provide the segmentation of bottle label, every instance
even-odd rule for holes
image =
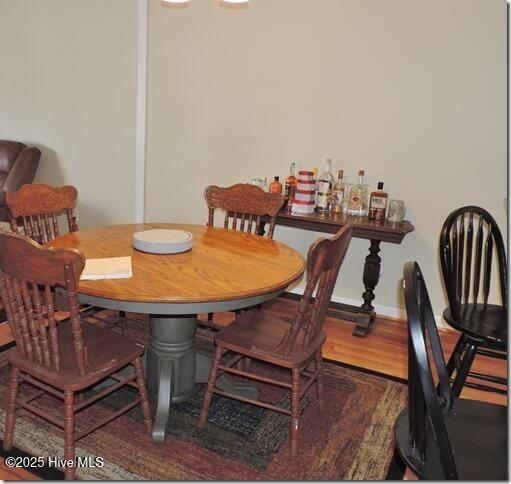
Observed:
[[[287,181],[286,180],[285,186],[284,195],[287,200],[289,198],[290,190],[290,183]]]
[[[318,191],[322,193],[326,193],[330,188],[330,183],[327,181],[319,181],[318,184]]]
[[[386,209],[387,201],[387,197],[373,196],[370,203],[371,208],[373,208]]]
[[[317,201],[316,205],[318,209],[322,210],[326,209],[327,206],[328,196],[330,189],[330,182],[320,181],[318,183],[318,188]]]

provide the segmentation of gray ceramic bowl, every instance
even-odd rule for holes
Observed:
[[[152,229],[145,231],[137,232],[133,234],[133,246],[137,249],[144,252],[158,254],[171,254],[184,252],[192,249],[193,235],[188,232],[180,230],[160,229]]]

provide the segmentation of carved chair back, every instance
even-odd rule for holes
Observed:
[[[352,235],[352,226],[347,224],[337,232],[333,238],[321,238],[315,241],[309,249],[307,260],[307,281],[305,290],[302,296],[291,328],[278,346],[276,353],[287,357],[299,344],[301,350],[305,352],[322,330],[330,301],[340,268],[348,248]]]
[[[246,232],[250,233],[254,230],[255,233],[261,233],[262,225],[261,217],[266,215],[271,217],[267,237],[272,239],[273,237],[277,214],[284,204],[284,195],[267,193],[259,187],[254,185],[239,183],[226,188],[222,188],[217,186],[210,186],[206,187],[204,194],[208,207],[209,214],[208,219],[208,226],[213,226],[215,210],[225,210],[224,227]]]
[[[81,273],[85,265],[85,259],[76,249],[46,249],[28,237],[16,234],[0,233],[0,294],[16,344],[23,356],[35,365],[44,367],[50,372],[60,374],[62,350],[59,346],[55,314],[53,288],[60,287],[66,290],[69,304],[73,338],[73,347],[80,376],[87,375],[87,353],[83,338],[76,291]]]
[[[507,267],[505,249],[501,233],[498,226],[492,216],[482,208],[474,206],[466,206],[452,212],[445,221],[441,231],[440,244],[440,253],[443,276],[451,311],[456,320],[460,321],[460,308],[462,304],[477,303],[487,304],[490,293],[490,285],[492,277],[494,247],[496,249],[502,305],[507,306]]]
[[[408,384],[409,429],[410,445],[414,448],[419,459],[424,462],[428,457],[426,453],[426,446],[427,436],[431,434],[435,443],[434,448],[438,454],[444,474],[446,479],[458,479],[458,475],[444,417],[452,408],[454,400],[433,311],[424,279],[418,264],[412,261],[404,265],[404,291],[408,322]],[[435,368],[439,382],[437,388],[431,368]],[[431,357],[426,349],[428,345],[431,349]],[[431,427],[431,432],[427,432],[427,426]]]
[[[27,184],[17,191],[7,193],[6,200],[11,216],[11,228],[16,234],[20,232],[20,224],[24,227],[25,235],[42,244],[52,240],[60,236],[60,230],[58,220],[59,215],[65,215],[69,232],[77,232],[78,228],[74,214],[78,193],[74,186],[53,187],[45,184]]]

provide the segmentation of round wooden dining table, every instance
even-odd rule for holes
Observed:
[[[210,358],[196,351],[195,338],[198,313],[229,311],[257,305],[276,297],[303,274],[305,266],[303,257],[293,249],[279,242],[259,236],[226,229],[187,224],[146,223],[102,227],[74,232],[51,241],[47,246],[56,248],[71,247],[79,250],[87,259],[131,256],[132,278],[80,281],[78,291],[79,302],[109,309],[149,314],[149,340],[146,359],[146,374],[148,390],[157,397],[157,408],[153,428],[153,442],[164,442],[171,403],[184,401],[191,397],[196,383],[206,382],[209,372]],[[193,248],[186,252],[166,255],[141,252],[133,247],[133,233],[156,228],[188,231],[193,235]]]

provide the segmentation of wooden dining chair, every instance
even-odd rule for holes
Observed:
[[[6,201],[11,217],[11,229],[16,233],[23,233],[37,242],[43,244],[51,241],[67,232],[71,233],[79,230],[76,218],[75,211],[78,195],[77,188],[69,185],[56,187],[45,184],[26,184],[17,191],[7,192]],[[95,317],[97,323],[111,328],[118,326],[124,334],[128,334],[128,326],[125,313],[121,311],[116,316],[108,313],[106,317],[101,315],[101,308],[96,308],[88,305],[80,307],[82,311],[86,311],[89,317]],[[58,310],[68,311],[67,302],[57,294],[55,303]]]
[[[404,268],[404,292],[408,323],[408,405],[399,416],[395,426],[395,438],[397,449],[407,465],[419,478],[438,481],[455,479],[480,481],[507,480],[507,407],[473,400],[455,398],[452,391],[433,312],[423,275],[417,262],[407,262]]]
[[[73,186],[54,187],[46,184],[26,184],[17,191],[6,193],[6,201],[11,217],[10,222],[12,230],[17,233],[23,233],[37,242],[43,244],[61,236],[61,228],[59,224],[59,217],[64,215],[68,233],[78,230],[74,212],[78,195],[77,189]]]
[[[205,188],[204,195],[208,208],[208,226],[214,226],[215,214],[218,210],[224,212],[223,228],[263,235],[265,223],[261,220],[263,216],[270,216],[270,221],[266,237],[272,240],[276,223],[276,217],[285,200],[283,195],[266,192],[256,185],[240,183],[224,188],[212,185]],[[206,325],[218,329],[213,323],[213,313],[209,313]]]
[[[329,304],[339,271],[352,236],[352,226],[347,224],[334,237],[318,239],[309,249],[307,261],[307,284],[293,320],[282,318],[264,310],[252,310],[241,313],[231,325],[220,330],[215,337],[216,350],[200,415],[199,425],[202,429],[206,424],[208,411],[213,395],[216,394],[250,403],[291,415],[291,454],[293,459],[297,458],[298,446],[298,433],[300,421],[299,402],[315,382],[320,410],[323,406],[322,347],[326,337],[323,327]],[[291,410],[264,401],[243,397],[220,389],[215,386],[218,377],[224,372],[285,388],[291,391]],[[291,371],[291,383],[266,376],[250,370],[256,365],[245,365],[244,370],[233,367],[241,361],[248,363],[256,359]],[[221,363],[222,358],[229,351],[235,355],[229,362]],[[302,376],[308,380],[302,385]]]
[[[64,460],[75,461],[75,442],[119,416],[140,403],[149,435],[152,425],[141,360],[144,350],[143,346],[122,335],[82,321],[78,308],[76,291],[85,262],[84,257],[75,249],[47,249],[25,236],[0,233],[0,293],[16,345],[8,353],[8,359],[11,365],[11,375],[7,396],[7,411],[3,446],[6,451],[12,448],[17,405],[45,419],[65,431]],[[79,433],[75,432],[75,415],[84,408],[124,386],[128,385],[138,389],[139,396],[109,416],[98,419],[92,427]],[[54,306],[54,291],[56,287],[64,289],[69,302],[70,320],[56,324]],[[63,415],[58,415],[52,408],[44,409],[32,402],[47,393],[64,401]],[[116,383],[78,401],[74,397],[106,378],[115,379]],[[23,398],[18,398],[18,387],[20,382],[28,383],[39,391]],[[74,478],[74,466],[64,468],[66,480]],[[134,372],[128,376],[118,371],[133,364]]]
[[[507,379],[496,376],[470,371],[473,361],[477,354],[502,359],[507,359],[507,322],[508,318],[507,303],[507,266],[504,242],[497,224],[491,215],[482,208],[474,206],[466,206],[452,212],[447,218],[442,228],[440,239],[440,253],[442,272],[449,303],[449,307],[442,312],[446,322],[461,333],[447,366],[450,376],[457,370],[453,382],[453,391],[455,396],[459,396],[464,385],[506,394]],[[500,299],[500,304],[490,303],[492,273],[498,269],[498,289],[495,296]],[[467,381],[467,377],[490,382],[501,386],[489,385],[472,381]]]
[[[270,221],[267,234],[267,238],[273,238],[277,215],[284,203],[284,196],[281,194],[269,193],[254,185],[239,183],[226,188],[211,186],[206,187],[204,194],[208,208],[208,226],[213,226],[215,213],[218,209],[224,212],[224,228],[263,235],[264,222],[262,220],[262,216],[270,216]]]

